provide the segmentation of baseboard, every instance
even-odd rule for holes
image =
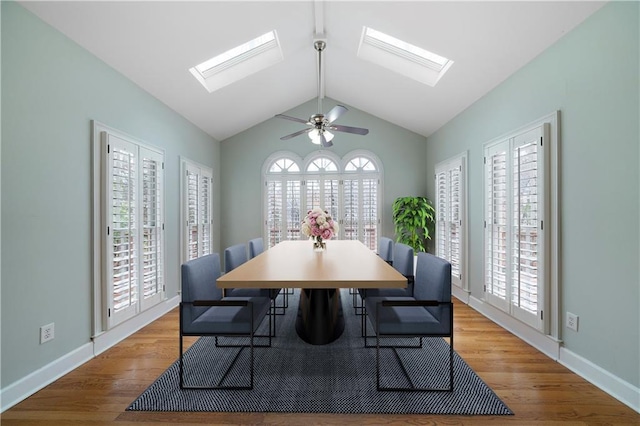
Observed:
[[[465,304],[469,305],[470,297],[470,292],[459,287],[454,285],[452,285],[452,295]]]
[[[80,366],[171,310],[179,304],[180,298],[176,296],[159,304],[111,330],[93,338],[93,342],[87,343],[17,381],[0,390],[0,413],[5,411],[76,368]]]
[[[614,375],[588,360],[563,347],[560,349],[560,357],[558,362],[580,376],[584,378],[605,392],[636,411],[640,413],[640,389]]]
[[[485,302],[474,297],[470,297],[469,306],[543,353],[561,364],[613,397],[636,411],[640,413],[640,389],[625,381],[584,358],[563,347],[562,342],[540,333]]]
[[[94,355],[98,355],[126,338],[132,334],[168,312],[179,305],[180,299],[179,295],[160,303],[117,326],[110,330],[93,337]]]
[[[561,342],[547,335],[542,334],[529,326],[515,319],[504,312],[481,300],[471,296],[469,303],[470,306],[491,320],[554,360],[558,360]]]
[[[53,361],[21,379],[4,388],[0,391],[1,413],[32,395],[41,389],[93,358],[93,345],[89,342]]]

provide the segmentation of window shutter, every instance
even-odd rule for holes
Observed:
[[[358,239],[359,217],[360,216],[359,201],[358,180],[352,179],[344,179],[343,184],[343,220],[342,229],[344,238],[348,240],[354,240]]]
[[[544,232],[541,225],[545,209],[544,202],[545,158],[543,139],[545,132],[544,124],[521,133],[515,133],[507,140],[485,150],[487,184],[485,247],[486,268],[485,293],[486,300],[523,322],[537,329],[544,329],[541,315],[544,305]]]
[[[110,327],[135,315],[138,308],[139,289],[138,236],[139,228],[138,211],[136,203],[139,182],[138,171],[138,150],[136,145],[109,134],[105,138],[108,148],[105,184],[106,204],[107,229],[105,265],[104,270],[106,276],[107,292],[110,296],[108,307],[110,314],[108,320],[108,326]]]
[[[457,162],[449,168],[448,174],[449,188],[448,211],[449,215],[448,228],[449,233],[448,237],[449,243],[448,258],[451,264],[452,280],[460,286],[461,266],[461,175],[461,168]]]
[[[163,159],[161,154],[142,148],[140,150],[142,161],[142,269],[143,267],[142,286],[143,295],[142,302],[142,309],[152,306],[162,300],[163,294],[164,279],[163,272],[164,268],[163,235],[163,202],[162,198],[164,182],[162,164]]]
[[[361,221],[362,225],[362,236],[360,239],[367,247],[374,251],[378,250],[377,244],[378,214],[378,179],[364,178],[362,181],[362,189],[361,193],[362,207]]]
[[[271,247],[279,243],[282,239],[283,210],[282,209],[283,203],[282,180],[270,180],[266,182],[266,209],[267,215],[266,224],[268,240],[268,246]]]
[[[543,134],[543,128],[539,127],[513,138],[512,155],[512,169],[513,189],[512,206],[513,210],[511,226],[512,241],[511,246],[511,303],[516,317],[538,328],[542,322],[539,313],[542,308],[541,296],[544,286],[543,273],[543,260],[541,246],[543,236],[540,227],[540,223],[543,218],[544,205],[543,200],[544,189],[542,185],[544,179],[541,170],[544,164],[541,142]]]
[[[211,238],[212,234],[212,175],[210,171],[201,170],[200,180],[199,203],[199,209],[200,249],[200,256],[208,255],[212,253],[212,242]]]
[[[323,178],[323,194],[322,198],[323,202],[323,208],[327,210],[329,214],[334,220],[338,220],[339,202],[339,180],[337,179]]]
[[[463,278],[465,268],[464,264],[465,246],[464,231],[463,226],[466,221],[464,217],[466,206],[465,184],[464,179],[466,157],[461,155],[436,166],[435,171],[436,197],[435,201],[436,213],[436,255],[448,260],[451,264],[452,284],[466,289]]]
[[[191,260],[197,258],[199,255],[200,250],[199,243],[198,215],[199,205],[198,201],[199,197],[198,184],[198,170],[194,168],[188,168],[186,172],[186,206],[187,212],[186,216],[187,220],[186,226],[187,240],[187,248],[186,259]]]
[[[446,168],[436,172],[436,207],[436,256],[449,260],[448,245],[449,247],[449,236],[447,231],[449,214],[448,201],[449,186],[448,185]]]
[[[301,217],[301,180],[286,180],[286,197],[287,239],[292,240],[300,239]]]
[[[185,260],[189,260],[212,253],[212,170],[198,165],[189,161],[184,161],[185,178],[184,183],[184,203],[183,205],[185,222],[185,242],[184,240],[185,251],[184,256]]]
[[[486,171],[487,175],[486,200],[487,209],[486,214],[485,247],[486,268],[485,285],[485,297],[491,300],[493,304],[507,311],[507,239],[508,225],[507,192],[508,188],[507,175],[507,158],[508,140],[490,150],[486,158]]]

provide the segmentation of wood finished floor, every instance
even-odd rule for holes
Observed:
[[[452,425],[460,424],[487,425],[509,424],[516,425],[566,425],[627,424],[640,425],[640,414],[615,399],[485,318],[464,304],[455,302],[455,350],[516,414],[508,417],[472,416],[386,415],[356,415],[249,413],[165,413],[125,412],[126,407],[137,397],[178,357],[178,313],[175,309],[117,345],[18,404],[0,415],[0,422],[3,426],[20,425],[88,425],[229,425],[252,424],[279,425]]]

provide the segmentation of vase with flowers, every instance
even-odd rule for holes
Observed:
[[[330,239],[339,232],[339,228],[338,223],[332,219],[328,212],[319,208],[314,208],[308,212],[302,223],[301,230],[302,234],[310,238],[314,241],[313,245],[314,251],[322,252],[326,249],[326,245],[325,241]]]

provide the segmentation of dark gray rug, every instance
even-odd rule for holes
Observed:
[[[277,316],[277,335],[271,348],[255,348],[255,365],[254,389],[240,391],[218,390],[180,390],[177,360],[143,393],[126,409],[134,411],[288,412],[293,413],[417,414],[474,415],[509,415],[514,414],[458,355],[454,352],[454,392],[380,392],[376,390],[375,361],[375,348],[363,348],[363,340],[360,336],[360,318],[354,315],[350,295],[343,289],[342,300],[345,317],[345,332],[340,338],[328,345],[316,346],[305,343],[295,333],[298,292],[290,298],[286,316]],[[448,382],[448,343],[440,338],[423,339],[423,349],[402,349],[398,351],[416,386],[446,386]],[[215,347],[214,338],[202,337],[185,354],[185,380],[191,385],[210,385],[219,379],[239,349]],[[385,372],[380,378],[385,386],[405,386],[404,377],[392,350],[381,350],[381,363]],[[241,384],[248,382],[249,351],[245,349],[226,379],[225,384]]]

